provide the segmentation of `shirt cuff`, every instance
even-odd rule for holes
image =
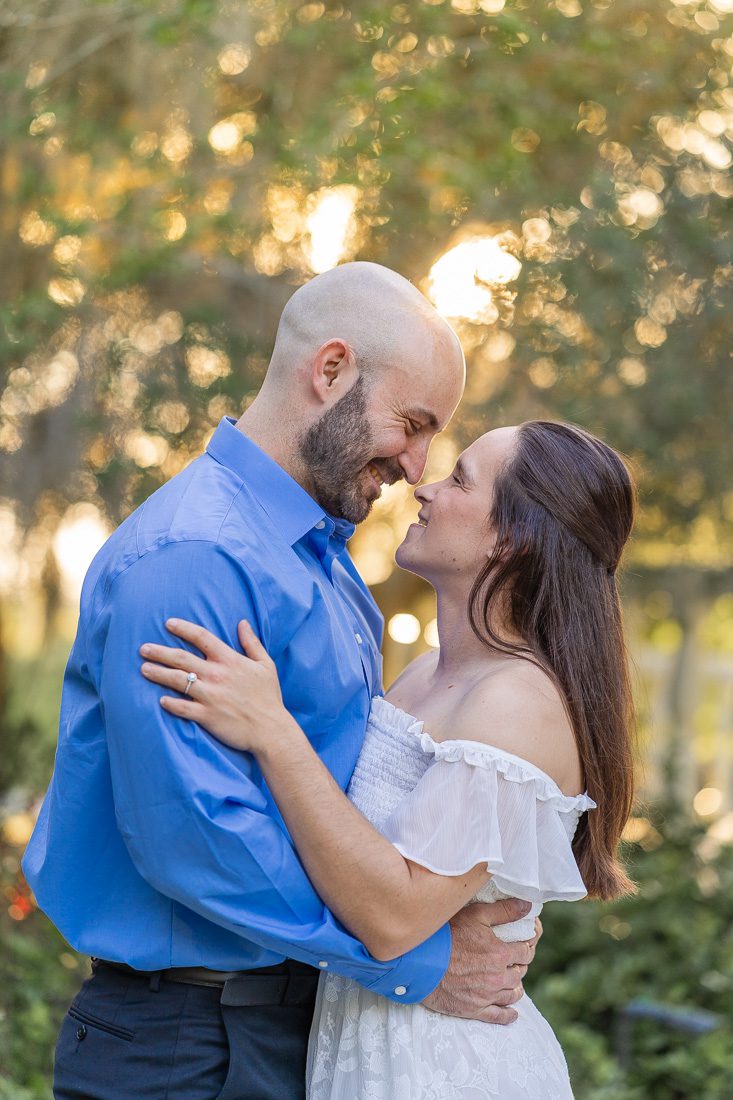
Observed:
[[[429,996],[441,981],[447,969],[451,953],[451,938],[450,927],[447,923],[429,939],[408,953],[396,959],[387,973],[380,974],[379,978],[365,987],[378,994],[399,1003],[419,1003]]]

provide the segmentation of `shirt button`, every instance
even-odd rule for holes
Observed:
[[[405,986],[401,985],[395,988],[394,993],[399,996],[406,994],[407,990]]]
[[[319,961],[318,966],[321,968],[327,968],[329,964],[328,963],[327,961]]]
[[[356,631],[354,636],[357,643],[361,645],[363,641],[363,639],[360,633]]]
[[[87,1029],[85,1025],[80,1025],[77,1029],[76,1033],[76,1037],[78,1041],[82,1041],[86,1037],[87,1033]]]
[[[319,530],[323,530],[325,527],[325,521],[323,520],[319,520],[315,525],[315,529]]]

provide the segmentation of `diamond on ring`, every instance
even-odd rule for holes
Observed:
[[[187,684],[184,691],[184,695],[188,694],[190,689],[195,682],[198,678],[196,672],[189,672],[187,675]]]

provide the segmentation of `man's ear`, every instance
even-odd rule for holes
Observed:
[[[356,364],[356,358],[353,349],[345,339],[333,338],[322,345],[316,352],[313,362],[311,380],[314,392],[322,402],[330,404],[340,400],[355,383],[359,373]]]

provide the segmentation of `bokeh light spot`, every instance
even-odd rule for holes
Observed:
[[[693,810],[700,816],[709,816],[715,813],[721,808],[722,802],[722,793],[717,787],[705,787],[698,791],[693,800]]]
[[[423,636],[426,643],[432,648],[439,648],[439,639],[437,618],[432,618],[426,625],[423,632]]]
[[[251,53],[242,43],[230,43],[219,52],[217,60],[220,69],[223,74],[231,76],[238,75],[245,71],[249,64],[251,59]]]
[[[306,228],[310,236],[310,243],[306,250],[310,267],[317,274],[331,269],[336,266],[345,254],[348,239],[354,228],[354,212],[359,192],[355,187],[346,185],[340,187],[323,189],[311,197],[312,208],[306,219]]]
[[[389,620],[388,627],[388,632],[390,636],[395,642],[405,645],[410,645],[417,641],[421,633],[421,626],[417,617],[410,613],[397,613]]]
[[[503,247],[496,237],[475,237],[460,243],[441,256],[432,266],[429,281],[429,293],[438,311],[445,317],[460,318],[479,323],[491,323],[497,319],[498,311],[493,300],[492,287],[504,285],[518,278],[522,268],[521,262]]]
[[[57,530],[53,540],[53,551],[61,575],[62,587],[67,598],[74,601],[78,600],[84,577],[93,558],[111,532],[111,528],[95,505],[86,502],[72,506],[66,513]]]

